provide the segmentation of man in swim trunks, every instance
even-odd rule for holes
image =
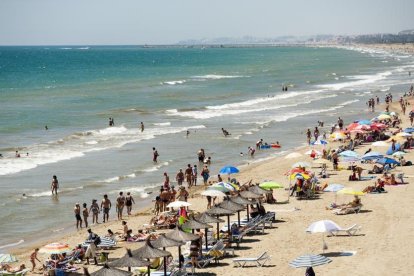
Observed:
[[[183,184],[184,178],[184,174],[182,170],[183,169],[179,169],[179,171],[176,176],[176,180],[179,186],[181,186]]]
[[[108,195],[105,194],[103,200],[102,198],[101,206],[101,210],[103,210],[103,222],[109,221],[109,212],[111,208],[112,207],[111,202],[108,198]]]
[[[82,228],[82,219],[80,214],[81,212],[80,204],[78,203],[76,203],[74,209],[75,216],[76,220],[76,228],[79,229],[79,227]]]
[[[185,172],[185,177],[189,188],[190,187],[192,186],[192,181],[193,177],[192,175],[193,171],[191,166],[192,165],[188,164],[186,169]]]
[[[158,152],[155,147],[151,148],[153,149],[153,162],[156,163],[157,163],[157,159],[159,155]]]
[[[121,191],[116,201],[116,206],[118,218],[118,220],[122,220],[122,217],[123,209],[125,205],[125,196],[123,196],[123,192]]]

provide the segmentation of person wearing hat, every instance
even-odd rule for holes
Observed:
[[[74,209],[75,216],[76,220],[76,227],[77,229],[82,228],[82,219],[80,214],[81,212],[80,204],[78,203],[76,203]]]
[[[88,232],[88,236],[87,241],[88,245],[87,249],[85,253],[86,262],[85,264],[89,265],[89,258],[91,257],[94,259],[95,265],[98,265],[96,254],[97,244],[101,243],[100,242],[100,239],[98,235],[92,232],[92,231],[90,228],[86,231]]]

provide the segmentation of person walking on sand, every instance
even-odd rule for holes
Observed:
[[[125,202],[125,196],[124,196],[122,191],[121,191],[116,201],[116,206],[118,218],[118,220],[122,220],[123,208],[124,210]]]
[[[210,173],[208,168],[207,165],[205,165],[202,170],[201,174],[203,178],[204,184],[205,185],[207,185],[207,182],[209,177],[209,173]]]
[[[197,177],[198,171],[197,166],[198,165],[194,164],[193,169],[193,177],[192,181],[194,186],[196,186],[197,182]]]
[[[310,129],[308,128],[306,133],[307,139],[308,144],[310,145],[311,141],[311,134],[312,136]]]
[[[192,185],[192,181],[193,177],[192,175],[193,171],[191,165],[192,164],[188,164],[186,169],[185,172],[185,176],[187,183],[189,189]]]
[[[178,184],[178,186],[181,186],[183,184],[184,178],[184,174],[181,168],[180,167],[179,171],[176,176],[176,180]]]
[[[108,198],[108,196],[109,195],[105,194],[103,199],[101,203],[101,210],[103,210],[103,223],[106,223],[104,222],[109,221],[109,212],[111,208],[112,207],[111,202]]]
[[[82,228],[82,219],[80,213],[81,213],[80,204],[78,203],[76,203],[74,208],[74,212],[76,220],[76,227],[77,229]]]
[[[57,195],[58,193],[59,183],[56,175],[53,175],[52,180],[51,187],[52,195],[56,194]]]
[[[127,192],[127,196],[125,198],[125,204],[127,208],[127,213],[129,217],[131,214],[132,208],[132,204],[135,204],[135,202],[130,192]]]
[[[93,199],[92,202],[91,206],[89,210],[89,212],[93,212],[92,213],[93,224],[98,224],[98,219],[99,211],[100,209],[96,199]]]
[[[155,147],[151,148],[153,149],[153,162],[156,163],[157,163],[157,159],[159,155],[159,154]]]
[[[39,252],[39,248],[36,248],[34,251],[30,256],[30,260],[32,265],[32,269],[31,272],[34,272],[36,265],[36,259],[39,263],[40,261],[37,256],[38,252]]]
[[[83,220],[85,224],[85,228],[89,227],[88,226],[88,223],[89,211],[87,207],[87,204],[85,203],[83,203],[83,211],[82,209]]]

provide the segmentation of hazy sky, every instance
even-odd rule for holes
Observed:
[[[192,39],[226,37],[239,37],[247,35],[258,37],[273,37],[283,35],[343,34],[360,34],[386,32],[395,33],[404,29],[414,28],[414,0],[204,0],[111,0],[0,0],[0,45],[50,45],[123,44],[164,44],[175,43],[181,40]]]

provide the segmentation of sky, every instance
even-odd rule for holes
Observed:
[[[173,44],[183,40],[208,38],[253,36],[263,38],[271,38],[287,35],[300,36],[322,34],[337,34],[344,35],[382,33],[395,33],[407,29],[414,29],[414,0],[208,0],[204,1],[198,0],[75,0],[0,0],[0,45],[122,45],[145,44]]]

